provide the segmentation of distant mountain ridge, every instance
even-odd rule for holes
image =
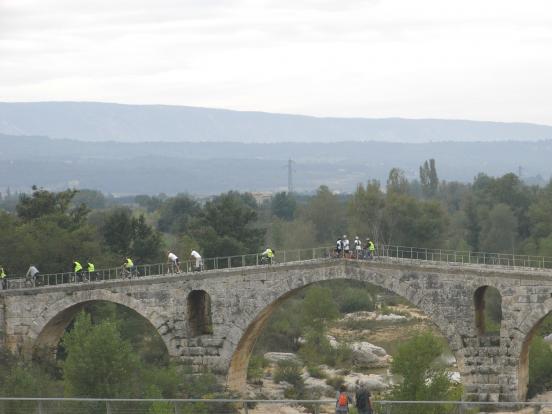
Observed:
[[[418,143],[433,141],[503,141],[507,140],[530,141],[552,139],[552,126],[526,123],[506,123],[462,120],[414,119],[392,118],[379,119],[365,118],[321,118],[309,116],[238,111],[181,106],[151,105],[132,105],[92,102],[52,102],[0,103],[0,133],[12,135],[41,135],[53,138],[63,138],[87,141],[145,142],[152,141],[193,142],[207,141],[256,143],[283,142],[316,142],[371,141]]]

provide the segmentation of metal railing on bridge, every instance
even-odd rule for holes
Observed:
[[[242,399],[138,399],[52,398],[0,398],[0,414],[72,414],[76,413],[87,414],[121,414],[125,413],[146,414],[268,414],[290,413],[290,408],[295,408],[297,412],[320,414],[335,413],[336,399],[312,400],[264,400]],[[396,401],[376,400],[371,403],[376,414],[470,414],[496,412],[507,413],[549,413],[552,402],[478,402],[456,401]]]
[[[132,280],[143,277],[174,275],[245,267],[258,266],[264,266],[319,259],[332,257],[332,249],[328,247],[318,247],[316,248],[300,249],[284,251],[277,251],[274,259],[265,258],[261,253],[201,259],[200,266],[196,267],[196,261],[193,259],[181,262],[178,267],[172,263],[162,263],[137,265],[130,271],[121,266],[96,270],[92,272],[82,271],[77,273],[71,272],[44,274],[38,274],[35,280],[24,277],[7,277],[7,289],[16,289],[58,285],[127,279]]]
[[[395,262],[422,262],[443,263],[449,265],[468,265],[499,266],[503,268],[539,270],[552,270],[552,257],[526,255],[433,249],[395,245],[377,244],[373,255],[369,255],[367,250],[356,251],[352,250],[347,256],[342,253],[338,255],[333,247],[322,247],[282,251],[277,251],[274,259],[271,263],[259,253],[254,254],[209,258],[203,259],[198,269],[194,260],[188,260],[181,263],[178,270],[173,263],[163,263],[138,265],[130,272],[121,266],[88,272],[84,271],[79,273],[71,272],[48,274],[39,274],[35,281],[21,277],[7,277],[7,289],[15,289],[57,285],[127,279],[131,280],[136,278],[184,274],[200,271],[216,271],[226,269],[277,264],[282,264],[309,260],[341,258]]]

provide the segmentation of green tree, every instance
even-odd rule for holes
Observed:
[[[325,243],[330,242],[342,235],[345,229],[345,210],[337,196],[332,193],[327,186],[322,186],[317,189],[316,195],[309,200],[302,213],[303,217],[308,221],[312,222],[315,228],[316,236],[316,240],[320,243]]]
[[[305,297],[303,301],[303,308],[302,315],[306,333],[305,336],[305,342],[300,351],[306,362],[310,364],[317,364],[323,362],[331,355],[332,351],[330,344],[326,336],[326,332],[328,324],[339,317],[339,312],[338,307],[332,297],[332,293],[330,289],[317,286],[308,289]]]
[[[294,195],[287,192],[279,192],[274,195],[271,202],[271,211],[273,215],[279,218],[290,221],[294,218],[297,206],[297,203]]]
[[[106,321],[93,325],[89,314],[82,312],[76,319],[73,330],[64,335],[62,342],[67,353],[67,357],[63,365],[63,374],[65,382],[65,392],[67,396],[80,397],[111,398],[132,395],[133,383],[141,367],[139,361],[129,342],[122,339],[115,322]]]
[[[426,332],[418,335],[399,345],[391,366],[391,372],[400,375],[403,379],[402,383],[394,387],[390,395],[390,399],[402,401],[442,401],[456,399],[459,395],[450,379],[445,368],[437,364],[436,359],[443,353],[443,343],[430,332]],[[402,412],[415,413],[441,413],[448,412],[447,407],[434,405],[429,407],[414,406],[404,407],[398,407]]]
[[[389,173],[387,183],[387,193],[389,194],[393,193],[404,194],[408,194],[409,185],[408,181],[405,176],[404,170],[397,168],[392,168]]]
[[[549,344],[545,342],[543,338],[536,335],[531,342],[529,352],[529,376],[527,397],[530,398],[539,393],[552,389],[552,351]]]
[[[268,244],[277,249],[283,249],[288,250],[292,249],[309,248],[316,246],[315,229],[312,222],[301,219],[296,219],[292,221],[287,221],[280,219],[274,219],[269,231],[268,238],[272,242]]]
[[[175,197],[170,198],[163,203],[159,211],[158,230],[175,234],[188,233],[190,229],[193,219],[199,215],[200,207],[198,203],[191,196],[180,194]]]
[[[124,256],[129,255],[139,263],[151,263],[160,259],[161,253],[161,238],[158,232],[145,222],[145,218],[142,214],[137,217],[133,217],[130,209],[126,208],[117,208],[107,214],[105,221],[101,226],[101,230],[105,241],[111,251],[120,256]]]
[[[380,240],[381,236],[382,224],[385,201],[384,195],[381,191],[379,181],[369,181],[365,188],[362,184],[358,185],[356,190],[348,202],[348,211],[349,229],[351,233],[368,236],[373,240]]]
[[[436,194],[438,188],[439,182],[435,165],[435,159],[430,159],[428,163],[427,159],[419,169],[419,175],[423,193],[427,197],[434,197]]]
[[[510,207],[505,204],[501,203],[494,206],[490,211],[487,218],[483,224],[481,240],[481,247],[484,251],[491,252],[513,252],[518,236],[517,231],[518,225],[517,220]]]
[[[56,193],[32,186],[33,191],[32,195],[22,194],[17,205],[16,209],[18,217],[25,221],[29,221],[35,219],[46,216],[57,216],[59,225],[64,227],[77,226],[81,224],[88,214],[89,210],[84,204],[80,204],[70,210],[71,203],[78,190],[67,190]]]
[[[259,251],[263,243],[266,230],[257,226],[256,202],[250,194],[242,194],[232,191],[221,195],[206,203],[198,219],[193,226],[192,235],[199,243],[206,257],[224,256],[249,253]]]

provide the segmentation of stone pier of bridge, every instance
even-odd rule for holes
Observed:
[[[149,321],[161,337],[171,357],[190,364],[197,370],[206,367],[225,377],[229,388],[244,391],[249,359],[255,342],[273,311],[288,297],[301,288],[328,280],[347,279],[364,282],[387,289],[403,297],[424,312],[445,336],[456,358],[464,389],[464,399],[480,401],[519,401],[525,399],[528,379],[528,345],[540,322],[552,309],[552,272],[528,269],[397,260],[365,261],[334,259],[321,259],[301,262],[221,270],[190,274],[152,276],[130,280],[120,280],[0,291],[0,345],[27,358],[40,350],[55,350],[65,330],[78,312],[88,304],[98,301],[108,301],[128,307]],[[482,293],[488,287],[496,288],[501,296],[502,318],[499,334],[490,335],[481,331]]]

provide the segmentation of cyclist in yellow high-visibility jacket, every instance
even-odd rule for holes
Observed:
[[[275,254],[275,250],[271,249],[272,248],[268,248],[262,253],[261,254],[262,258],[266,258],[264,259],[267,260],[269,264],[271,264],[273,263],[273,259]]]

